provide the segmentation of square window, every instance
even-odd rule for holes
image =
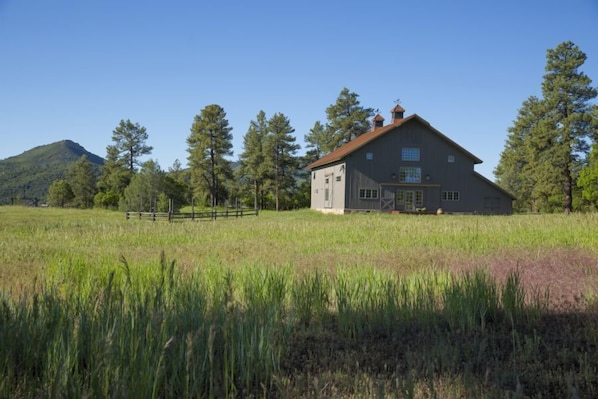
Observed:
[[[421,168],[413,167],[401,167],[399,173],[399,181],[402,183],[421,183]]]
[[[404,161],[419,161],[420,159],[420,149],[418,148],[412,148],[404,147],[406,148],[402,148],[402,150],[401,155],[402,153],[401,159]]]
[[[341,176],[336,176],[335,179],[338,183],[339,182],[341,181]]]
[[[373,158],[373,153],[371,152],[367,152],[366,155],[366,159],[368,160],[372,160]]]
[[[454,163],[455,161],[454,155],[448,155],[448,162],[450,163]]]

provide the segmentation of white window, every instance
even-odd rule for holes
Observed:
[[[402,155],[401,159],[404,161],[419,161],[420,159],[420,149],[418,148],[411,148],[406,147],[402,148]]]
[[[441,194],[441,200],[444,201],[459,201],[460,196],[458,191],[443,191]]]
[[[399,181],[402,183],[421,183],[421,168],[417,167],[401,167],[399,171]]]
[[[341,176],[336,176],[335,179],[338,183],[339,182],[341,181]]]
[[[376,189],[359,189],[359,198],[362,199],[378,199],[378,190]]]

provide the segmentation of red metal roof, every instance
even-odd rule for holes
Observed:
[[[406,118],[398,119],[394,119],[394,123],[387,125],[365,133],[361,135],[307,166],[307,169],[313,169],[339,161],[370,142],[402,125],[414,120],[426,125],[429,129],[451,145],[464,153],[473,160],[475,164],[483,163],[482,161],[446,136],[431,126],[427,121],[416,114],[414,114]],[[402,109],[398,104],[393,110]]]

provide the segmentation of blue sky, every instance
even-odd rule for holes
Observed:
[[[279,112],[288,116],[300,145],[316,121],[326,122],[325,108],[334,103],[343,87],[358,94],[362,106],[378,109],[388,124],[394,101],[399,99],[407,115],[416,113],[485,162],[475,168],[491,180],[508,132],[523,101],[531,95],[540,96],[547,50],[570,39],[589,57],[582,69],[598,87],[598,0],[490,1],[432,0],[358,1],[306,1],[77,0],[0,0],[0,160],[17,155],[33,147],[69,138],[97,155],[105,156],[114,128],[125,118],[146,127],[153,152],[150,156],[166,171],[177,158],[186,166],[186,142],[194,116],[210,103],[223,106],[233,133],[234,159],[242,152],[243,136],[261,109],[269,117]]]

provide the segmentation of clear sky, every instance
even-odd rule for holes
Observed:
[[[343,87],[358,94],[361,105],[378,109],[389,124],[390,110],[398,99],[408,115],[415,113],[485,162],[475,168],[491,180],[508,132],[523,101],[532,95],[540,96],[547,50],[570,39],[589,57],[582,69],[598,87],[598,0],[513,0],[493,1],[431,0],[357,1],[317,0],[290,1],[278,0],[229,1],[173,0],[0,0],[0,160],[17,155],[31,148],[69,138],[102,158],[121,119],[128,119],[146,127],[153,152],[150,156],[166,171],[176,159],[186,166],[188,136],[194,116],[210,103],[223,106],[233,133],[234,159],[242,152],[243,136],[259,111],[285,114],[296,131],[297,143],[304,147],[304,137],[317,121],[326,122],[325,108],[334,103]]]

